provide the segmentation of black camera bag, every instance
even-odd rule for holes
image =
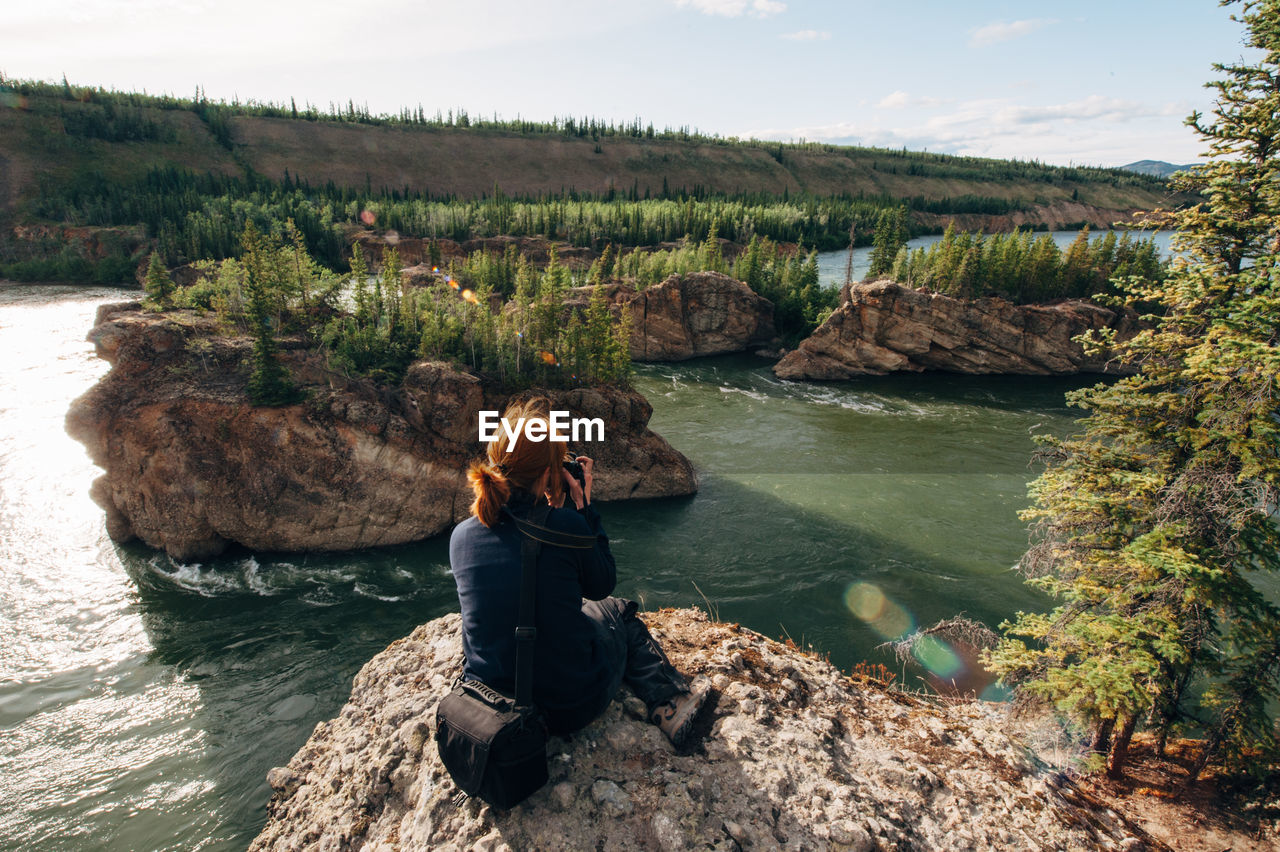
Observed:
[[[441,759],[459,789],[469,796],[479,798],[496,807],[511,808],[545,785],[548,778],[546,748],[548,733],[541,711],[533,706],[517,706],[515,699],[475,681],[459,681],[437,707],[436,741]]]
[[[536,560],[543,542],[581,549],[595,547],[595,538],[560,533],[544,526],[549,507],[544,503],[523,520],[504,510],[522,532],[522,587],[516,639],[515,696],[510,695],[478,682],[459,679],[449,694],[438,703],[436,714],[436,741],[441,760],[461,792],[503,809],[516,805],[541,788],[548,779],[546,749],[548,730],[543,713],[532,704],[533,647],[536,637],[535,618]]]

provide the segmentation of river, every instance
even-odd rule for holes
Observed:
[[[414,625],[457,608],[443,537],[417,545],[354,554],[309,556],[237,553],[203,565],[178,565],[142,546],[115,546],[106,535],[101,511],[86,496],[98,471],[62,427],[68,404],[108,370],[83,339],[99,304],[134,295],[107,288],[0,285],[0,821],[0,849],[243,849],[265,821],[266,770],[288,761],[317,723],[340,709],[359,666]],[[742,356],[639,367],[638,386],[654,405],[653,428],[694,461],[702,486],[697,497],[601,507],[620,568],[619,594],[641,598],[647,607],[707,605],[721,618],[814,647],[845,668],[863,659],[892,662],[877,646],[887,633],[964,612],[993,626],[1017,610],[1045,604],[1012,570],[1028,539],[1016,511],[1025,506],[1034,434],[1072,428],[1062,392],[1087,380],[905,376],[829,384],[790,384],[774,380],[767,361]],[[886,618],[864,623],[845,602],[850,589],[863,604],[873,591]]]
[[[825,286],[843,285],[849,265],[848,251],[819,252],[818,261],[820,282]],[[1171,252],[1171,243],[1173,231],[1135,231],[1130,232],[1134,239],[1153,239],[1163,255],[1167,257]],[[861,247],[854,250],[852,262],[852,281],[862,280],[869,270],[871,247]],[[1079,231],[1054,231],[1048,232],[1060,249],[1065,249],[1078,237]],[[907,244],[908,249],[926,248],[941,239],[941,235],[925,235],[910,239]],[[1105,235],[1106,231],[1093,231],[1090,239]],[[1041,234],[1037,233],[1032,236],[1037,239]]]

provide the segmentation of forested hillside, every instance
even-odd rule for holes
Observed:
[[[178,99],[0,79],[0,262],[9,274],[40,278],[69,243],[89,238],[74,228],[125,229],[105,239],[95,230],[89,260],[99,281],[112,278],[142,247],[159,246],[170,265],[232,252],[246,220],[270,229],[293,217],[312,251],[329,264],[339,264],[349,228],[368,225],[414,237],[462,240],[499,235],[535,236],[592,248],[647,245],[711,233],[744,244],[756,235],[817,248],[842,248],[853,230],[859,243],[868,243],[880,210],[905,204],[916,230],[940,229],[953,220],[961,227],[990,232],[1029,227],[1107,226],[1133,212],[1171,204],[1163,180],[1119,170],[1051,167],[1038,164],[892,150],[727,139],[640,124],[616,125],[591,119],[558,118],[548,122],[477,120],[463,112],[429,116],[420,108],[382,117],[349,103],[344,109],[212,102],[200,95]],[[119,260],[106,274],[97,268],[108,255]],[[59,269],[76,260],[63,255]]]

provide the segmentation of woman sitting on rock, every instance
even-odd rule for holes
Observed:
[[[546,715],[551,733],[563,735],[581,729],[604,711],[624,681],[647,706],[650,718],[676,746],[687,737],[708,689],[701,679],[691,691],[637,615],[637,603],[609,596],[616,584],[615,563],[599,515],[590,504],[594,462],[579,455],[584,475],[582,484],[564,469],[564,443],[529,440],[522,429],[510,449],[505,435],[489,444],[485,460],[473,462],[467,474],[475,495],[470,517],[455,528],[450,539],[450,560],[461,607],[465,676],[509,693],[514,691],[516,651],[515,637],[522,576],[521,534],[509,513],[523,519],[542,500],[552,507],[544,524],[554,531],[596,538],[591,549],[575,549],[544,543],[537,558],[536,629],[533,699]],[[511,404],[502,417],[512,425],[524,419],[549,421],[549,402],[543,397]]]

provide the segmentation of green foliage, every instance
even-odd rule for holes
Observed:
[[[172,127],[157,120],[155,115],[149,111],[129,106],[119,106],[110,99],[100,104],[59,103],[59,112],[65,132],[70,136],[102,140],[109,142],[151,142],[174,143],[178,141],[176,133]]]
[[[195,265],[202,275],[190,286],[178,288],[170,297],[173,306],[203,311],[214,311],[229,328],[254,338],[254,346],[248,392],[255,405],[282,405],[299,401],[301,397],[279,360],[279,336],[301,336],[304,343],[317,341],[326,320],[338,312],[341,282],[317,266],[305,251],[300,234],[290,220],[277,229],[287,240],[263,235],[251,221],[242,234],[242,258],[218,261],[206,260]]]
[[[540,271],[512,249],[499,256],[479,251],[432,278],[426,286],[404,285],[398,253],[393,249],[385,253],[379,275],[369,276],[362,250],[356,244],[352,252],[352,274],[342,282],[350,308],[330,317],[321,335],[331,368],[352,378],[365,377],[381,384],[399,384],[414,361],[421,359],[449,361],[507,387],[569,387],[593,384],[626,384],[632,371],[628,350],[630,323],[626,310],[615,313],[608,305],[606,287],[594,287],[584,306],[570,298],[573,277],[553,253],[546,268]]]
[[[219,141],[230,149],[229,118],[248,116],[419,129],[424,132],[449,130],[508,136],[559,136],[572,139],[624,138],[684,142],[761,151],[782,165],[796,152],[820,152],[844,156],[875,171],[943,179],[1009,180],[1050,184],[1099,184],[1118,187],[1163,188],[1159,178],[1117,169],[1048,166],[1037,161],[1011,161],[882,148],[858,148],[811,142],[788,143],[706,134],[688,126],[658,128],[637,118],[624,124],[589,116],[556,116],[548,121],[480,116],[463,109],[427,112],[422,105],[402,108],[396,114],[374,114],[364,104],[297,105],[294,99],[279,104],[254,100],[210,101],[199,88],[191,99],[164,94],[159,96],[25,80],[8,79],[0,75],[0,92],[11,92],[36,102],[45,101],[60,109],[70,103],[105,107],[109,104],[118,111],[145,109],[191,111],[204,120]],[[964,195],[956,199],[911,199],[907,206],[937,213],[1007,213],[1019,205],[1006,199]],[[674,190],[679,194],[698,194],[695,187]]]
[[[362,253],[358,245],[353,248],[353,270],[351,284],[355,312],[333,318],[325,329],[323,339],[329,350],[329,366],[351,376],[367,376],[380,384],[398,384],[408,367],[416,358],[422,331],[415,299],[405,297],[400,258],[394,247],[383,256],[381,272],[370,287]]]
[[[93,250],[85,241],[71,240],[52,235],[38,240],[19,240],[8,234],[0,235],[0,277],[24,282],[45,281],[106,284],[134,284],[137,267],[145,255],[145,248],[138,245],[139,241],[122,232],[102,231],[94,235],[97,246]]]
[[[553,252],[546,268],[539,272],[524,258],[506,254],[502,263],[485,261],[473,255],[465,265],[467,279],[450,272],[440,281],[413,291],[409,300],[422,324],[417,356],[435,360],[449,360],[489,376],[505,387],[567,387],[596,384],[627,384],[632,370],[629,354],[630,320],[626,309],[616,312],[609,306],[605,285],[591,287],[584,306],[570,295],[572,277]],[[511,297],[507,299],[476,271],[486,268],[494,278],[506,281],[505,261],[514,267]]]
[[[905,206],[881,212],[876,224],[875,234],[871,256],[868,277],[878,276],[890,272],[899,253],[905,247],[910,235]]]
[[[1252,2],[1243,4],[1250,45],[1264,57],[1255,65],[1219,65],[1218,102],[1211,122],[1195,114],[1189,121],[1209,143],[1209,161],[1180,179],[1205,198],[1200,206],[1172,215],[1179,255],[1165,281],[1131,278],[1126,288],[1129,301],[1162,307],[1155,325],[1115,351],[1140,369],[1133,377],[1076,392],[1070,400],[1089,411],[1082,434],[1047,443],[1049,465],[1032,486],[1037,542],[1021,563],[1031,582],[1062,601],[1051,614],[1019,614],[989,661],[1004,678],[1093,728],[1098,749],[1109,750],[1110,772],[1122,773],[1130,736],[1142,725],[1155,728],[1160,743],[1185,720],[1204,730],[1206,742],[1190,775],[1194,779],[1210,759],[1263,771],[1277,756],[1275,716],[1280,690],[1280,609],[1254,582],[1280,571],[1280,402],[1280,123],[1280,6]]]
[[[331,198],[320,192],[315,200],[295,184],[270,182],[251,173],[244,179],[212,174],[198,175],[173,167],[153,170],[135,183],[116,181],[99,174],[88,175],[39,195],[30,205],[31,212],[38,217],[93,226],[143,225],[164,259],[171,267],[208,258],[238,257],[242,251],[241,236],[247,223],[252,222],[258,231],[272,239],[284,239],[283,223],[292,220],[304,239],[308,252],[332,269],[345,265],[342,223],[358,221],[359,205],[337,211]],[[329,195],[340,198],[347,194],[334,191]]]
[[[640,289],[661,282],[670,276],[706,271],[721,272],[742,281],[774,304],[775,326],[786,344],[793,345],[809,334],[838,304],[838,289],[819,287],[816,251],[805,252],[802,247],[787,249],[766,237],[754,236],[733,262],[725,260],[719,243],[713,234],[696,245],[684,239],[674,248],[662,250],[635,249],[619,252],[615,260],[610,250],[588,270],[588,281],[611,280],[627,282]]]
[[[244,251],[243,267],[244,271],[243,286],[245,311],[254,340],[253,368],[248,385],[249,400],[255,405],[272,406],[290,404],[299,400],[298,391],[292,384],[284,366],[279,362],[275,328],[280,324],[279,304],[285,298],[286,286],[272,262],[270,247],[264,243],[257,229],[251,223],[246,226],[242,239]]]
[[[607,244],[651,247],[685,238],[704,241],[715,222],[719,236],[742,246],[755,236],[827,250],[843,247],[851,230],[867,240],[883,208],[904,204],[909,210],[938,215],[977,213],[1000,215],[1027,205],[1002,196],[971,195],[899,198],[879,194],[820,197],[758,192],[719,192],[700,184],[672,186],[664,176],[660,186],[611,187],[594,195],[569,188],[536,197],[512,198],[495,185],[492,197],[464,199],[401,187],[312,186],[285,173],[278,181],[247,170],[244,177],[192,173],[168,166],[131,183],[96,172],[41,181],[24,213],[36,218],[94,226],[143,225],[168,265],[239,256],[239,237],[249,220],[266,236],[277,238],[279,224],[291,218],[303,235],[310,255],[333,270],[345,267],[346,226],[360,226],[362,213],[374,213],[378,228],[393,229],[406,236],[460,241],[497,235],[532,236],[598,249]],[[623,125],[587,117],[557,117],[548,122],[481,118],[460,110],[428,115],[422,107],[379,116],[352,102],[328,106],[210,101],[198,88],[193,97],[155,96],[0,77],[0,95],[18,101],[45,124],[62,127],[58,142],[72,150],[109,144],[177,144],[179,123],[164,120],[164,111],[189,111],[200,119],[218,143],[232,151],[231,120],[243,116],[401,127],[424,135],[443,130],[501,136],[520,135],[600,139],[615,137],[670,141],[644,147],[642,158],[667,158],[674,142],[761,150],[779,163],[791,164],[793,152],[814,152],[848,161],[847,168],[967,181],[1033,183],[1054,186],[1057,198],[1091,185],[1155,190],[1163,187],[1161,180],[1120,170],[1052,167],[1035,162],[1002,161],[897,150],[767,142],[704,135],[687,127],[658,130],[637,120]],[[122,256],[100,260],[79,254],[61,255],[59,245],[35,253],[0,241],[0,272],[24,280],[128,281]]]
[[[97,226],[143,224],[168,263],[176,265],[207,257],[220,258],[239,256],[239,235],[249,220],[263,233],[279,236],[280,223],[292,219],[305,238],[309,253],[334,270],[345,265],[343,227],[364,227],[361,215],[372,214],[379,228],[393,230],[406,237],[460,241],[497,236],[536,237],[599,249],[610,243],[621,246],[653,246],[686,238],[703,242],[712,232],[732,242],[745,243],[754,235],[825,248],[843,247],[851,228],[869,235],[886,199],[812,198],[783,201],[768,196],[714,197],[682,193],[670,198],[595,198],[575,192],[521,200],[496,192],[492,198],[462,200],[402,190],[359,191],[333,185],[315,186],[292,180],[272,181],[251,173],[243,179],[211,174],[198,175],[171,167],[153,170],[136,182],[111,181],[100,175],[85,176],[68,184],[48,188],[30,205],[33,215],[57,221],[69,220]]]
[[[804,252],[802,246],[789,254],[767,239],[754,238],[733,264],[732,275],[745,283],[774,304],[774,322],[779,335],[788,346],[793,346],[813,331],[838,304],[839,291],[835,288],[820,288],[816,251]]]
[[[687,239],[680,241],[674,248],[657,250],[637,249],[620,252],[611,269],[611,278],[632,283],[639,289],[661,282],[673,274],[681,275],[693,272],[714,271],[728,274],[730,270],[718,245],[713,247],[708,239],[696,244]]]
[[[1117,239],[1114,231],[1090,241],[1088,229],[1083,229],[1064,253],[1048,233],[1035,238],[1030,231],[991,235],[960,233],[949,227],[940,241],[912,252],[900,247],[889,269],[892,279],[914,287],[925,286],[942,293],[962,298],[996,295],[1020,304],[1064,298],[1085,298],[1118,293],[1110,281],[1136,276],[1157,283],[1166,273],[1154,239],[1134,239],[1127,233]]]
[[[147,270],[145,275],[144,288],[151,303],[160,309],[171,305],[176,286],[170,277],[168,271],[160,257],[156,252],[152,252],[149,257]]]

